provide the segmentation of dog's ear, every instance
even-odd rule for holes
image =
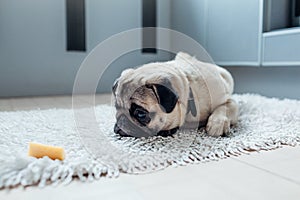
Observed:
[[[115,96],[116,87],[117,89],[118,86],[118,79],[116,79],[112,87],[112,91]]]
[[[153,91],[156,97],[158,102],[164,109],[166,113],[168,113],[172,112],[175,107],[179,97],[178,96],[174,89],[173,89],[171,84],[169,81],[165,81],[161,84],[155,84],[147,85],[147,87],[150,87]]]

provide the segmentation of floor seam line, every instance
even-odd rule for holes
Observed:
[[[233,158],[233,160],[237,161],[244,164],[255,168],[263,171],[268,173],[272,175],[274,175],[278,177],[293,183],[299,186],[300,186],[300,182],[299,182],[295,180],[281,175],[266,169],[257,166],[252,164],[245,161],[240,160],[237,158]]]

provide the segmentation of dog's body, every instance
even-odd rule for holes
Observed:
[[[184,53],[178,53],[174,61],[159,63],[150,63],[136,69],[129,69],[124,71],[114,87],[114,93],[116,98],[117,118],[117,122],[115,128],[115,132],[125,135],[138,136],[151,136],[159,133],[162,135],[168,135],[174,132],[178,128],[182,127],[187,128],[196,128],[206,124],[206,129],[209,135],[218,136],[228,133],[230,125],[237,123],[238,105],[230,98],[233,91],[233,80],[229,72],[222,68],[212,64],[202,62]]]

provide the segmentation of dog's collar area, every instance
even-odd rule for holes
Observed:
[[[187,104],[187,114],[190,113],[192,114],[192,116],[196,117],[197,113],[197,111],[194,99],[193,93],[191,88],[189,88],[189,96]]]
[[[179,128],[177,127],[169,130],[163,130],[157,133],[159,134],[156,135],[164,137],[171,136],[176,133]]]

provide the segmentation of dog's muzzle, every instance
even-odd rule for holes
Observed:
[[[121,129],[119,127],[117,124],[117,122],[114,127],[114,131],[115,133],[121,135],[119,136],[127,137],[131,137],[131,136],[127,134]]]
[[[141,137],[146,137],[153,136],[155,133],[146,127],[143,127],[143,128],[135,124],[130,120],[128,118],[126,115],[123,114],[118,118],[114,128],[114,132],[122,136],[126,136]]]
[[[179,129],[177,128],[179,127],[168,130],[167,130],[156,131],[148,129],[146,130],[143,130],[147,128],[142,128],[136,125],[129,120],[125,115],[121,115],[118,119],[117,122],[114,127],[114,132],[119,135],[125,137],[146,137],[158,135],[159,136],[165,137],[173,135]]]

